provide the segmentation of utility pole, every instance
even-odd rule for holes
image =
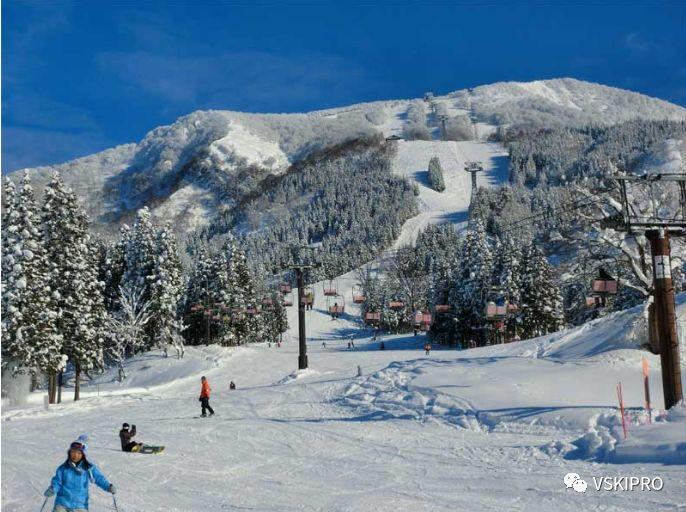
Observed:
[[[668,233],[661,229],[646,231],[646,236],[650,242],[653,260],[654,294],[654,301],[658,325],[658,337],[660,345],[660,354],[665,405],[667,410],[683,399],[681,375],[679,360],[679,343],[677,335],[674,290],[671,274],[670,259],[670,242]]]
[[[632,233],[638,230],[643,231],[650,243],[653,268],[653,287],[652,291],[661,364],[665,409],[669,409],[683,399],[678,338],[677,334],[674,289],[671,273],[671,264],[670,233],[674,236],[683,235],[686,228],[686,174],[666,174],[614,176],[619,183],[623,210],[622,214],[626,232]],[[667,187],[673,182],[679,189],[679,205],[676,212],[662,213],[657,204],[655,200],[654,187],[658,184]],[[649,185],[652,207],[647,211],[638,211],[630,203],[626,184],[629,180],[636,185]]]

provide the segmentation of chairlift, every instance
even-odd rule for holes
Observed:
[[[338,284],[337,280],[331,279],[323,282],[323,292],[325,296],[338,296]]]
[[[618,290],[618,281],[608,274],[602,267],[599,271],[599,275],[598,278],[594,279],[592,285],[593,294],[612,295],[617,294]]]
[[[310,287],[308,287],[304,289],[303,293],[302,304],[308,306],[312,306],[314,301],[315,294],[314,292],[314,288]]]
[[[195,304],[191,306],[190,309],[193,312],[202,311],[204,308],[203,304]]]
[[[354,286],[352,292],[353,303],[357,304],[361,304],[365,302],[366,301],[366,297],[362,290],[359,286]]]
[[[282,305],[288,307],[293,306],[294,303],[293,298],[293,294],[294,293],[290,292],[288,294],[284,294],[282,297]]]
[[[439,304],[434,306],[434,311],[437,313],[449,313],[451,310],[451,305],[447,304]]]
[[[377,325],[380,321],[381,317],[381,313],[377,311],[369,311],[365,313],[364,318],[364,323],[368,325]]]
[[[397,311],[403,309],[405,305],[403,301],[399,300],[391,300],[389,303],[389,308]]]
[[[256,306],[252,306],[252,305],[246,308],[244,312],[248,315],[250,316],[254,316],[260,313],[260,311]]]
[[[327,309],[329,313],[339,315],[345,313],[345,297],[341,295],[339,295],[332,297],[327,297]]]
[[[279,284],[279,292],[283,294],[287,294],[292,292],[292,288],[291,284],[286,282],[283,282]]]
[[[271,308],[273,305],[273,299],[269,296],[267,296],[262,299],[262,304],[264,307]]]

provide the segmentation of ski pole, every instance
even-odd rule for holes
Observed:
[[[120,512],[118,510],[116,499],[117,498],[113,495],[112,495],[114,506],[116,512]]]
[[[39,512],[43,512],[45,505],[46,505],[49,498],[50,497],[46,497],[43,503]]]

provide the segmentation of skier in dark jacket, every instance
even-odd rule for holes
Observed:
[[[122,450],[126,452],[136,451],[137,448],[138,450],[144,443],[139,443],[132,440],[132,439],[136,434],[136,425],[131,426],[127,423],[123,423],[122,429],[120,430],[119,435],[121,443]]]

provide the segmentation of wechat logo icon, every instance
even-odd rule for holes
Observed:
[[[573,488],[573,490],[579,493],[585,493],[587,488],[587,482],[582,479],[579,474],[575,473],[569,473],[564,476],[563,481],[566,488]]]

